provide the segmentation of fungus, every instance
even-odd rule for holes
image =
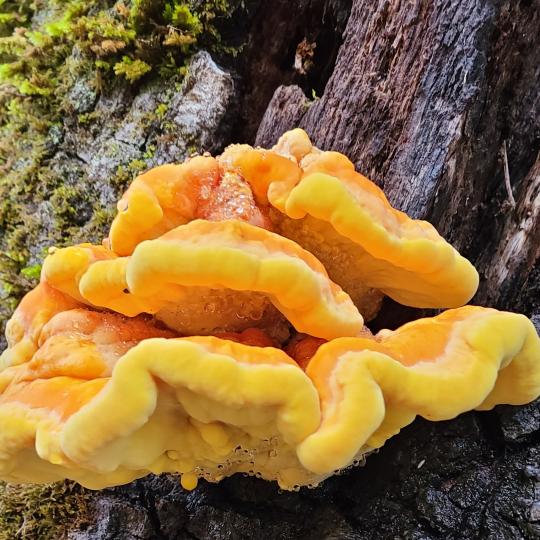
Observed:
[[[222,169],[214,158],[205,156],[197,156],[180,165],[162,165],[147,172],[136,178],[118,203],[118,214],[112,225],[109,237],[110,248],[119,255],[129,255],[142,240],[153,239],[178,226],[198,218],[216,221],[231,219],[242,220],[264,228],[271,229],[271,224],[264,207],[260,208],[255,201],[250,187],[244,179],[236,173]]]
[[[440,236],[432,225],[425,221],[414,220],[391,206],[381,189],[353,169],[354,165],[343,155],[336,152],[323,152],[314,147],[304,130],[296,129],[283,135],[272,150],[255,149],[247,145],[232,145],[218,158],[198,156],[180,165],[164,165],[139,176],[120,200],[109,238],[111,249],[120,255],[130,255],[141,241],[160,237],[169,230],[199,218],[214,221],[236,219],[271,230],[293,240],[316,256],[324,265],[330,277],[348,293],[366,320],[371,320],[379,311],[383,295],[410,306],[429,308],[458,307],[469,301],[478,287],[478,275],[474,267]]]
[[[441,237],[429,222],[413,219],[391,206],[381,189],[356,171],[353,164],[343,155],[336,152],[323,152],[312,146],[305,132],[295,129],[283,135],[272,151],[248,148],[244,145],[238,148],[231,147],[223,154],[230,167],[236,168],[251,185],[264,177],[269,202],[274,210],[271,214],[275,232],[294,240],[318,257],[325,266],[331,278],[348,292],[367,321],[376,314],[382,293],[405,305],[427,308],[461,306],[471,299],[478,286],[478,275],[472,264]],[[300,179],[284,181],[273,171],[284,158],[298,165]]]
[[[306,372],[317,388],[321,401],[322,421],[318,429],[298,446],[298,456],[305,467],[321,474],[333,468],[339,468],[350,462],[362,447],[379,448],[418,415],[433,421],[448,420],[465,411],[474,409],[487,410],[500,403],[519,405],[536,399],[540,394],[540,340],[532,323],[525,316],[476,306],[467,306],[447,311],[436,317],[413,321],[394,331],[381,331],[374,340],[355,338],[338,339],[320,347],[307,366]]]
[[[433,420],[449,419],[470,408],[489,408],[499,402],[524,403],[540,395],[540,341],[531,322],[523,316],[474,306],[449,311],[435,318],[414,321],[393,332],[386,331],[374,337],[340,338],[315,346],[305,372],[285,351],[268,345],[268,337],[255,329],[235,335],[176,338],[168,331],[157,328],[150,318],[132,318],[80,308],[59,313],[42,326],[38,349],[29,361],[0,371],[0,475],[8,481],[45,482],[69,477],[88,487],[97,488],[128,482],[149,473],[176,472],[184,475],[183,486],[193,489],[199,476],[214,481],[238,471],[276,480],[286,490],[301,485],[313,485],[381,445],[418,415]]]
[[[0,371],[7,367],[23,363],[30,359],[37,349],[39,335],[44,324],[56,314],[79,306],[78,302],[45,283],[41,283],[32,291],[25,296],[6,325],[6,336],[8,347],[0,356]]]
[[[359,174],[343,155],[315,149],[302,129],[286,133],[271,151],[233,144],[220,157],[198,156],[181,165],[164,165],[137,177],[121,199],[108,239],[100,246],[85,244],[54,250],[44,262],[40,285],[23,299],[7,326],[8,348],[0,358],[0,478],[8,481],[41,483],[68,478],[94,489],[121,484],[151,473],[179,473],[185,489],[193,489],[201,477],[214,482],[238,472],[277,481],[284,490],[314,485],[378,448],[418,415],[431,420],[445,420],[471,409],[489,409],[499,403],[523,404],[540,395],[540,340],[531,322],[524,316],[469,305],[372,335],[362,322],[376,315],[383,293],[414,306],[453,306],[465,303],[477,287],[476,270],[426,222],[412,220],[390,206],[381,190]]]
[[[253,326],[265,327],[282,342],[284,319],[278,315],[277,309],[297,330],[328,339],[359,334],[364,321],[347,294],[329,280],[325,269],[317,259],[294,242],[263,229],[241,221],[231,220],[216,222],[197,220],[171,230],[157,239],[145,241],[137,246],[130,257],[120,257],[100,246],[81,245],[57,250],[45,260],[42,273],[47,283],[61,291],[91,305],[108,308],[129,316],[145,313],[152,314],[183,335],[208,334],[224,331],[237,331]]]

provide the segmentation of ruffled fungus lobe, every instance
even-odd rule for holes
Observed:
[[[247,145],[231,145],[219,158],[197,157],[181,165],[168,165],[156,168],[137,178],[120,201],[109,239],[111,249],[120,255],[130,255],[141,240],[157,238],[169,230],[198,218],[213,220],[238,219],[276,232],[295,241],[316,256],[324,265],[330,277],[349,294],[366,320],[372,319],[378,311],[384,293],[402,304],[418,307],[458,307],[467,302],[478,288],[478,275],[474,267],[440,236],[429,222],[412,219],[390,205],[383,192],[376,185],[354,170],[354,165],[344,156],[336,152],[323,152],[313,147],[304,130],[296,129],[286,133],[272,150],[254,149]]]
[[[38,341],[42,327],[56,314],[79,306],[79,302],[42,282],[38,287],[26,295],[17,308],[6,326],[6,336],[8,347],[0,356],[0,371],[4,368],[14,365],[22,364],[32,358],[37,349]]]
[[[419,415],[434,420],[447,419],[472,408],[488,408],[499,402],[525,403],[540,394],[540,342],[531,322],[523,316],[488,309],[468,307],[447,312],[436,318],[416,321],[373,338],[340,338],[313,348],[314,355],[304,372],[292,358],[279,348],[241,343],[268,343],[259,330],[223,338],[213,337],[171,338],[168,332],[155,327],[150,320],[96,312],[81,308],[56,314],[41,329],[38,349],[30,361],[4,369],[0,374],[0,475],[9,481],[46,482],[69,477],[93,489],[123,483],[151,472],[179,472],[186,475],[184,483],[188,487],[198,476],[214,481],[238,471],[277,480],[283,488],[291,489],[299,485],[314,484],[380,445]]]
[[[413,220],[390,205],[383,192],[376,185],[354,170],[354,166],[345,156],[336,152],[323,152],[312,146],[305,132],[297,129],[283,135],[272,151],[257,149],[230,147],[221,158],[237,168],[250,184],[265,179],[268,200],[275,210],[271,215],[276,232],[294,240],[318,257],[325,266],[331,278],[349,293],[367,320],[377,313],[372,309],[379,291],[403,304],[418,307],[458,307],[470,300],[478,287],[478,275],[474,267],[440,236],[432,225],[425,221]],[[296,182],[291,174],[286,182],[273,170],[285,157],[298,165],[300,177]]]
[[[415,306],[453,306],[465,303],[477,287],[477,272],[428,223],[411,219],[391,207],[379,188],[357,173],[344,155],[316,150],[302,130],[285,133],[273,150],[254,149],[245,145],[231,146],[217,159],[202,155],[181,165],[161,166],[138,177],[122,198],[108,238],[102,246],[86,244],[54,250],[44,263],[40,285],[24,298],[7,327],[8,348],[0,358],[0,478],[16,482],[48,482],[69,477],[92,489],[121,484],[151,473],[180,472],[184,488],[193,489],[201,477],[215,482],[238,471],[278,482],[285,490],[315,484],[379,447],[418,415],[433,420],[449,419],[469,409],[488,409],[499,403],[522,404],[540,395],[540,340],[531,322],[525,316],[477,307],[462,307],[373,336],[362,324],[377,313],[383,293]]]
[[[231,220],[220,222],[197,220],[171,230],[157,239],[143,242],[137,246],[131,256],[122,258],[100,246],[83,245],[58,250],[46,259],[43,269],[43,276],[47,283],[81,301],[131,316],[144,312],[152,314],[182,334],[189,335],[241,330],[259,324],[274,334],[279,320],[274,305],[297,330],[328,339],[358,334],[362,330],[363,319],[347,294],[329,280],[325,269],[315,257],[292,241],[241,221]]]
[[[260,227],[271,229],[271,224],[265,211],[256,204],[250,187],[244,179],[234,172],[221,169],[214,158],[205,156],[197,156],[180,165],[165,165],[157,167],[136,178],[118,203],[118,214],[112,225],[109,237],[110,248],[120,255],[130,255],[138,244],[143,240],[156,238],[176,227],[198,218],[219,221],[227,219],[239,219]]]

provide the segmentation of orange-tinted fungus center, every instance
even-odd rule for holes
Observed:
[[[301,368],[305,370],[309,362],[321,345],[327,342],[325,339],[298,334],[284,349],[287,354],[296,361]]]
[[[198,203],[196,217],[210,221],[220,221],[232,219],[237,219],[271,231],[273,227],[270,220],[268,208],[257,205],[251,188],[247,181],[237,172],[224,171],[216,185],[206,184],[201,184],[198,196]]]
[[[321,345],[328,342],[324,339],[302,334],[297,334],[282,350],[299,365],[304,370]],[[270,347],[279,348],[279,345],[272,340],[265,331],[257,328],[250,328],[240,332],[215,333],[215,337],[241,343],[245,345],[261,347]]]
[[[296,163],[282,156],[270,151],[250,149],[236,155],[234,161],[234,165],[248,181],[252,189],[257,200],[267,202],[268,188],[273,181],[279,181],[284,182],[292,187],[297,184],[300,179],[301,171]]]
[[[215,337],[241,343],[245,345],[260,347],[273,347],[277,348],[278,346],[268,335],[267,333],[260,329],[256,328],[249,328],[241,332],[224,332],[215,334]]]

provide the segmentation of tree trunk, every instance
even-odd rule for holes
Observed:
[[[482,280],[474,303],[525,313],[540,323],[540,9],[537,0],[352,0],[298,0],[261,2],[250,24],[247,47],[237,66],[240,89],[237,122],[224,139],[270,146],[289,127],[304,127],[318,147],[346,153],[360,171],[382,186],[393,204],[416,218],[428,219],[457,248],[477,266]],[[465,414],[452,421],[433,423],[418,419],[360,466],[328,480],[316,489],[282,494],[274,484],[238,475],[215,485],[202,482],[194,492],[184,492],[174,477],[152,477],[96,494],[92,502],[93,522],[87,530],[72,530],[72,539],[396,539],[540,539],[540,405],[538,401],[523,408],[499,407],[491,412]],[[375,326],[396,325],[423,313],[387,301]],[[306,38],[306,45],[317,44],[312,57],[297,46]]]
[[[540,55],[539,46],[540,14],[537,2],[450,1],[414,2],[398,1],[355,1],[336,65],[323,96],[308,107],[299,98],[298,87],[278,88],[259,127],[256,142],[263,146],[272,145],[280,134],[274,127],[289,128],[293,122],[306,129],[319,147],[345,152],[357,168],[381,186],[393,204],[413,217],[430,220],[438,230],[474,263],[482,277],[475,303],[531,313],[538,309],[540,245],[540,181],[538,155],[540,144]],[[505,187],[504,160],[508,159],[510,188]]]

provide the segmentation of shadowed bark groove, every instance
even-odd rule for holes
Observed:
[[[235,139],[241,142],[253,142],[260,121],[276,87],[280,84],[298,84],[307,95],[321,95],[332,72],[338,51],[342,41],[342,34],[350,12],[351,0],[274,0],[270,2],[260,2],[254,18],[247,42],[246,54],[242,58],[238,67],[243,76],[242,109],[236,128]],[[299,46],[305,40],[313,49],[313,58],[305,58],[305,63],[300,67],[294,67]]]

